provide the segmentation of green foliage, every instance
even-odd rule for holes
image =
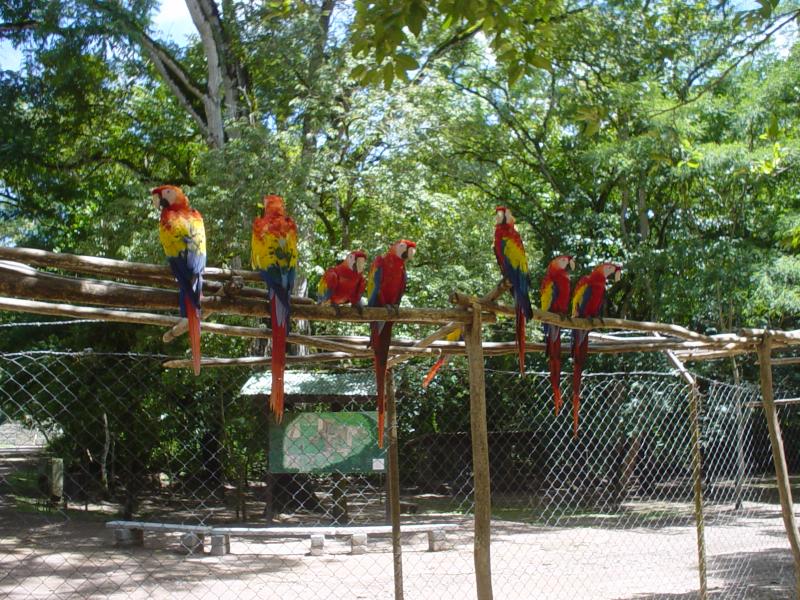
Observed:
[[[569,17],[562,3],[549,1],[501,2],[486,0],[472,2],[411,0],[369,2],[361,0],[355,3],[356,14],[353,26],[353,41],[352,52],[355,57],[369,57],[371,61],[354,68],[350,75],[362,84],[382,83],[387,90],[396,79],[408,82],[409,72],[418,70],[419,61],[402,49],[409,48],[420,51],[423,58],[429,51],[415,47],[425,32],[424,27],[442,31],[447,37],[441,42],[439,47],[457,43],[480,32],[488,39],[491,52],[504,67],[508,80],[512,84],[518,81],[523,74],[533,69],[552,69],[548,52],[555,39],[555,29],[552,22]]]

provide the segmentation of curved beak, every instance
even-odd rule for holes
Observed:
[[[574,257],[569,257],[568,267],[569,269],[574,271],[576,268],[576,263]]]
[[[618,266],[615,271],[614,276],[614,281],[616,282],[620,281],[621,277],[621,267]]]

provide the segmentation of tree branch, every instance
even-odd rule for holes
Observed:
[[[6,22],[0,23],[0,36],[32,29],[41,24],[42,22],[30,19],[31,20],[25,20],[14,22]]]

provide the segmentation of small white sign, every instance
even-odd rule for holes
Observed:
[[[384,462],[384,458],[373,458],[372,461],[372,467],[374,471],[381,471],[385,470]]]

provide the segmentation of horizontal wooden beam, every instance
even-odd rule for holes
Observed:
[[[169,266],[134,262],[99,257],[60,253],[28,248],[0,247],[0,259],[18,262],[40,267],[52,268],[79,273],[108,276],[114,278],[146,279],[155,280],[165,279],[169,281],[175,280]],[[262,282],[258,272],[252,271],[207,267],[204,273],[204,278],[210,280],[228,280],[238,276],[244,281]]]
[[[564,328],[589,330],[598,329],[622,329],[632,331],[640,331],[657,332],[684,339],[709,343],[714,341],[712,337],[698,333],[677,325],[652,322],[644,322],[613,318],[605,318],[587,319],[567,316],[533,308],[533,319],[542,322],[560,326]],[[455,291],[450,297],[452,303],[465,307],[477,302],[485,310],[514,317],[516,311],[513,307],[482,301],[478,298]],[[751,337],[739,336],[735,341],[746,343],[752,341]]]
[[[771,362],[773,366],[788,365],[800,364],[800,356],[795,356],[791,357],[785,357],[773,358]]]
[[[140,310],[176,310],[178,305],[177,291],[98,280],[69,277],[42,272],[23,264],[4,261],[0,261],[0,294],[30,299],[82,304],[89,304]],[[357,322],[384,321],[442,324],[452,322],[466,322],[470,318],[469,311],[460,309],[402,308],[396,313],[383,308],[364,308],[360,311],[352,307],[335,307],[312,304],[292,305],[291,318],[296,319]],[[269,306],[265,295],[264,299],[219,296],[203,297],[202,307],[219,313],[260,317],[269,316]]]
[[[201,361],[201,368],[220,367],[262,367],[271,365],[271,357],[244,357],[240,358],[203,358]],[[348,353],[332,352],[330,353],[318,353],[301,356],[286,356],[286,365],[313,364],[328,362],[336,362],[352,358]],[[162,365],[165,368],[192,368],[192,359],[177,359],[165,361]]]

